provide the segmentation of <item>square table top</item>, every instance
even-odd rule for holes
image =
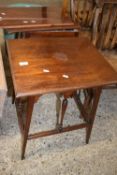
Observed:
[[[7,44],[10,64],[13,81],[15,92],[16,97],[20,97],[36,95],[53,92],[62,92],[70,90],[74,90],[83,88],[87,88],[101,86],[114,83],[117,83],[117,74],[114,70],[104,58],[90,42],[87,38],[79,37],[80,38],[75,37],[71,38],[57,38],[39,38],[12,40],[8,40]]]
[[[70,15],[64,16],[62,14],[62,8],[61,8],[58,6],[44,6],[40,7],[0,7],[0,27],[4,29],[9,29],[9,30],[13,29],[13,30],[17,29],[16,32],[19,28],[21,30],[26,29],[45,29],[46,26],[46,29],[51,28],[52,30],[52,27],[58,29],[59,27],[62,28],[73,28],[74,24],[74,23],[71,18]]]

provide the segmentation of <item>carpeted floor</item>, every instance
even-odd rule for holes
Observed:
[[[21,139],[20,137],[15,108],[15,106],[11,104],[11,98],[7,98],[4,109],[3,118],[1,119],[0,128],[1,135],[0,136],[0,175],[60,175],[90,175],[117,175],[117,90],[104,90],[103,94],[102,94],[93,130],[90,142],[88,145],[85,145],[85,130],[80,130],[67,133],[61,135],[57,135],[34,140],[28,142],[26,153],[26,159],[22,161],[20,159],[20,153]],[[43,96],[39,102],[35,105],[35,109],[33,115],[33,119],[31,124],[31,128],[30,132],[47,129],[49,127],[53,128],[55,124],[55,104],[56,96],[53,94]],[[69,101],[69,107],[66,113],[65,120],[65,124],[71,124],[75,122],[80,122],[80,119],[78,119],[78,111],[71,98]]]

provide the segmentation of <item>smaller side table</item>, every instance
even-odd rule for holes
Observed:
[[[21,130],[22,136],[22,149],[21,158],[24,158],[27,140],[34,139],[40,137],[52,135],[83,128],[86,128],[86,142],[88,144],[91,133],[94,121],[100,95],[101,91],[103,85],[117,83],[117,74],[104,58],[90,42],[88,39],[79,37],[80,38],[51,38],[29,39],[11,40],[7,41],[8,52],[12,76],[13,80],[14,90],[14,94],[18,118],[19,124]],[[47,131],[31,134],[29,134],[29,130],[31,121],[34,104],[38,97],[47,93],[52,93],[57,93],[56,115],[57,119],[55,129]],[[64,116],[67,106],[69,97],[75,98],[74,99],[80,112],[80,116],[83,120],[83,123],[70,126],[64,127]],[[84,95],[84,101],[82,101],[80,96],[81,88]],[[60,96],[65,96],[61,103]],[[63,112],[60,114],[60,110]]]
[[[63,9],[58,6],[44,6],[40,7],[9,7],[0,7],[0,27],[9,31],[10,32],[16,32],[33,31],[37,30],[37,31],[48,30],[52,30],[71,29],[77,29],[79,28],[78,24],[76,25],[72,20],[69,14],[61,14],[63,13],[62,11]]]

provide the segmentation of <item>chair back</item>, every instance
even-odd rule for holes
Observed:
[[[70,9],[73,20],[78,22],[82,27],[91,27],[93,23],[94,15],[96,8],[95,9],[95,4],[94,0],[70,0]]]
[[[94,19],[93,28],[92,38],[93,44],[97,46],[98,48],[103,49],[113,49],[115,46],[117,42],[117,0],[114,1],[110,0],[103,0],[103,4],[98,6],[97,6]]]

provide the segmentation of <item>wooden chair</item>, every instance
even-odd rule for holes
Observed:
[[[93,25],[92,36],[92,41],[95,46],[100,49],[112,49],[116,46],[117,42],[117,0],[96,0],[96,8]],[[107,58],[107,60],[109,63],[114,69],[117,73],[117,59],[110,57],[112,58]],[[111,86],[106,86],[103,88],[107,89],[110,89],[117,88],[117,84],[115,84]]]
[[[87,29],[89,28],[91,32],[91,38],[94,45],[101,49],[112,49],[116,46],[117,40],[117,0],[71,0],[71,6],[70,10],[71,12],[72,18],[74,21],[79,23],[81,27],[81,29]]]
[[[91,27],[93,23],[94,14],[96,9],[95,2],[94,0],[71,0],[71,12],[72,18],[75,20],[73,21],[77,21],[82,27]]]
[[[95,13],[94,21],[93,26],[92,40],[93,44],[97,46],[98,48],[103,49],[113,49],[115,46],[117,42],[117,0],[102,0],[104,1],[97,0],[97,5]]]

